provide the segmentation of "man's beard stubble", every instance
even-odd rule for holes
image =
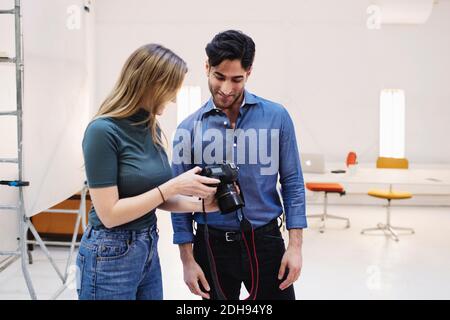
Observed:
[[[229,109],[243,96],[244,90],[244,89],[240,92],[234,100],[226,107],[218,103],[215,98],[216,95],[219,95],[219,93],[215,93],[210,83],[208,83],[208,86],[213,99],[214,105],[219,109]]]

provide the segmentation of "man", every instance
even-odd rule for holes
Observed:
[[[211,97],[207,103],[180,124],[174,139],[173,171],[176,176],[196,165],[206,166],[214,163],[235,162],[239,168],[238,177],[245,203],[242,213],[209,213],[206,218],[202,213],[171,214],[174,233],[174,243],[179,245],[184,271],[184,279],[191,292],[206,299],[239,299],[241,284],[244,283],[252,298],[295,300],[293,284],[299,277],[302,266],[302,229],[307,227],[305,211],[304,186],[293,123],[286,109],[282,106],[254,95],[245,90],[245,85],[251,73],[255,52],[255,44],[251,38],[239,31],[229,30],[216,35],[206,48],[207,57],[206,70]],[[286,249],[277,221],[284,211],[289,235],[289,242]],[[243,219],[250,221],[253,230],[254,244],[239,231]],[[278,174],[280,179],[283,207],[277,189]],[[194,237],[192,223],[195,219],[197,229]],[[206,229],[210,231],[205,238]]]

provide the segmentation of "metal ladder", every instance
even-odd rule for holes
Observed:
[[[22,181],[23,166],[22,149],[22,116],[23,94],[23,56],[22,43],[23,39],[21,27],[21,11],[20,0],[15,0],[14,9],[8,10],[0,10],[0,15],[9,14],[14,15],[15,19],[15,57],[11,58],[0,57],[0,63],[6,63],[15,64],[16,74],[16,110],[0,112],[0,116],[13,116],[17,117],[17,133],[18,151],[17,158],[0,158],[0,164],[7,163],[17,164],[18,168],[18,180],[14,181],[2,181],[1,185],[5,185],[18,188],[18,202],[16,206],[6,205],[0,205],[0,210],[16,211],[19,221],[19,247],[17,251],[10,252],[6,251],[0,252],[0,255],[12,256],[17,258],[21,258],[23,272],[31,298],[36,300],[36,296],[27,266],[28,260],[28,252],[26,243],[27,231],[26,225],[28,219],[25,214],[23,199],[23,187],[29,186],[29,183]]]
[[[21,20],[21,0],[15,0],[14,9],[8,10],[0,10],[0,15],[14,15],[15,19],[15,57],[10,58],[0,57],[0,63],[15,64],[16,74],[16,110],[12,110],[4,112],[0,112],[0,116],[12,116],[17,118],[17,141],[18,145],[17,158],[0,158],[0,164],[10,163],[18,165],[18,180],[10,181],[0,180],[0,187],[13,187],[18,189],[18,203],[14,206],[0,204],[0,214],[4,214],[1,211],[15,211],[19,220],[19,242],[17,251],[0,251],[0,256],[8,256],[7,261],[0,268],[0,272],[20,258],[22,270],[31,299],[37,299],[36,293],[32,283],[28,267],[31,257],[27,247],[28,244],[39,244],[41,248],[55,270],[62,282],[62,286],[51,299],[56,299],[68,285],[69,277],[69,266],[76,242],[76,237],[81,220],[85,228],[85,223],[84,218],[86,213],[85,202],[87,190],[87,186],[84,186],[81,193],[81,204],[79,210],[66,210],[66,213],[77,213],[78,215],[72,240],[70,244],[70,253],[67,262],[64,275],[59,269],[50,254],[44,242],[39,235],[32,223],[29,217],[25,213],[23,188],[29,186],[29,182],[23,180],[23,155],[22,150],[23,128],[22,109],[23,111],[23,74],[24,70],[23,53],[23,38]],[[27,241],[28,230],[30,230],[36,241]],[[61,212],[61,210],[48,210],[48,212]]]

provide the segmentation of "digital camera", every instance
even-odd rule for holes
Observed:
[[[243,199],[235,187],[235,183],[238,183],[238,172],[239,168],[233,163],[228,163],[226,164],[210,165],[203,168],[200,174],[207,177],[214,178],[220,180],[220,182],[217,186],[217,190],[215,197],[218,203],[219,208],[222,214],[230,213],[235,211],[245,206]]]

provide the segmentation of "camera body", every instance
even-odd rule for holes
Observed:
[[[233,163],[227,163],[225,164],[209,165],[203,168],[200,175],[220,180],[220,182],[217,186],[217,190],[215,197],[218,203],[219,208],[222,214],[225,214],[233,212],[245,206],[243,199],[239,193],[238,193],[234,183],[238,183],[238,172],[239,168]]]

